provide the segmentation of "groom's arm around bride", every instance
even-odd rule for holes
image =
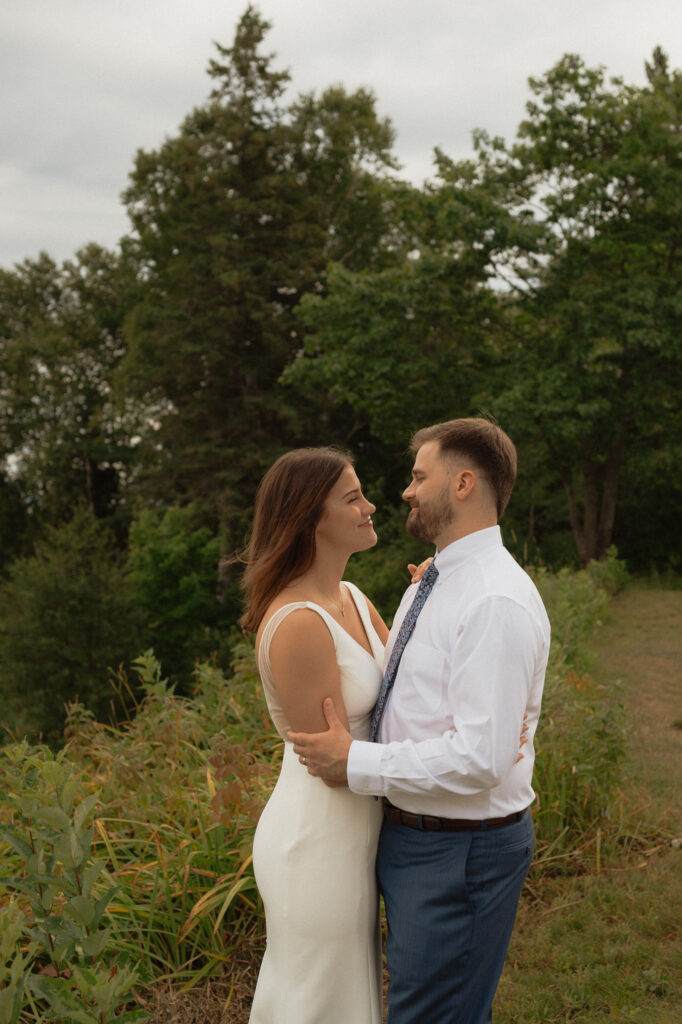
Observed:
[[[491,1007],[512,929],[520,891],[532,857],[534,841],[531,815],[533,748],[549,647],[549,622],[534,583],[503,547],[498,522],[508,502],[516,475],[516,451],[502,429],[484,419],[462,419],[423,429],[414,436],[412,481],[402,495],[410,506],[406,529],[437,546],[436,559],[420,584],[407,588],[387,641],[384,681],[374,717],[377,742],[353,741],[328,701],[323,708],[330,727],[324,734],[289,734],[296,753],[313,775],[383,798],[384,820],[377,859],[377,871],[388,919],[389,1024],[453,1022],[485,1024],[491,1020]],[[517,754],[525,720],[528,742],[521,760]]]

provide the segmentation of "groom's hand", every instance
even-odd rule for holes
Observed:
[[[330,729],[326,732],[313,734],[289,732],[287,738],[294,746],[294,752],[299,756],[299,760],[307,769],[310,774],[321,778],[330,786],[347,785],[347,760],[352,738],[337,714],[332,699],[327,697],[323,703],[323,711]]]

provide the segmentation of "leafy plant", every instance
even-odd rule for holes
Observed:
[[[236,608],[227,608],[217,600],[219,540],[206,525],[201,525],[196,508],[191,505],[183,508],[173,507],[162,510],[141,509],[131,524],[127,565],[133,594],[145,626],[146,643],[153,648],[165,672],[174,679],[184,684],[191,680],[194,660],[209,656],[215,639],[215,627],[236,617]]]
[[[540,857],[547,863],[575,854],[600,825],[607,814],[613,787],[625,748],[625,726],[619,691],[614,685],[608,688],[598,685],[589,675],[589,639],[608,614],[609,593],[615,592],[626,581],[627,573],[615,550],[610,549],[607,559],[576,572],[563,569],[555,575],[541,569],[534,574],[548,612],[552,628],[552,642],[546,678],[542,714],[535,741],[536,753],[534,786],[539,798],[535,821]]]
[[[135,961],[144,981],[173,978],[190,986],[229,964],[242,943],[256,941],[263,930],[251,864],[252,830],[274,780],[281,746],[271,726],[260,691],[250,643],[236,642],[232,678],[210,663],[198,665],[194,698],[177,697],[162,675],[159,663],[150,651],[136,662],[143,698],[132,720],[119,728],[104,727],[80,708],[72,708],[68,728],[68,755],[101,788],[95,843],[100,856],[104,857],[120,890],[109,908],[114,947]]]
[[[4,860],[9,871],[0,878],[3,890],[14,893],[2,934],[4,969],[9,981],[3,997],[9,1020],[18,1020],[18,1011],[28,1009],[36,1020],[97,1024],[115,1020],[123,1024],[144,1019],[140,1011],[127,1009],[137,974],[110,947],[111,934],[105,923],[106,911],[117,889],[106,877],[104,862],[92,858],[93,829],[92,818],[99,793],[87,793],[79,775],[62,754],[55,756],[44,750],[32,751],[26,743],[3,749],[0,767],[7,806],[0,837],[12,853]],[[22,950],[21,939],[28,940],[28,946]]]
[[[25,980],[35,956],[36,944],[31,942],[22,948],[22,940],[25,930],[27,917],[13,898],[4,904],[3,894],[0,893],[0,989],[0,1019],[3,1024],[17,1024],[22,1010]]]

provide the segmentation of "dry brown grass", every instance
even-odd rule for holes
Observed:
[[[242,948],[240,961],[233,965],[230,977],[210,979],[207,983],[184,992],[172,986],[155,986],[140,1000],[155,1024],[247,1024],[262,952],[261,947],[255,945],[249,950]]]

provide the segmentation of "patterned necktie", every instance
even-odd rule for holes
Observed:
[[[401,625],[395,642],[372,715],[370,726],[370,741],[375,742],[388,694],[394,683],[400,661],[405,648],[411,636],[418,617],[435,583],[438,573],[435,563],[431,562],[420,581],[418,589]]]

